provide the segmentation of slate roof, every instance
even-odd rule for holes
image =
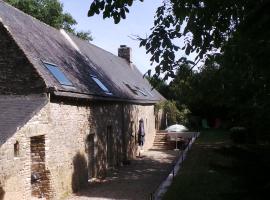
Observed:
[[[1,95],[0,96],[0,136],[1,134],[0,141],[0,146],[10,137],[15,133],[18,128],[21,127],[35,115],[48,101],[48,98],[45,96],[15,96],[7,95],[9,96]]]
[[[153,90],[148,81],[144,79],[142,75],[136,67],[131,65],[124,59],[114,55],[86,41],[84,41],[70,34],[66,37],[58,30],[47,25],[9,5],[0,0],[0,22],[6,27],[10,34],[22,50],[44,80],[46,84],[47,88],[52,88],[54,95],[74,97],[82,98],[99,99],[114,101],[126,101],[142,103],[153,103],[165,99],[155,90]],[[44,66],[43,61],[56,64],[59,68],[72,83],[73,87],[64,86],[60,84],[48,70]],[[91,75],[96,76],[110,91],[112,95],[104,93],[100,87],[92,80]],[[139,92],[137,96],[125,84],[129,84],[134,89],[137,87],[145,92],[146,96]]]

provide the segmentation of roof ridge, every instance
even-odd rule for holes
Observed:
[[[73,33],[66,30],[62,28],[58,29],[38,19],[27,13],[26,13],[19,9],[2,0],[0,0],[0,4],[1,2],[7,6],[8,6],[13,9],[14,9],[22,14],[23,14],[40,23],[44,25],[61,33],[61,29],[65,31],[66,33],[71,35],[71,36],[76,38],[77,39],[78,39],[83,42],[87,43],[94,46],[115,56],[121,59],[122,59],[126,60],[125,59],[118,56],[110,52],[109,51],[98,46],[89,41],[84,40],[79,37]]]
[[[4,4],[12,9],[14,9],[22,14],[23,14],[31,18],[32,19],[33,19],[51,28],[59,31],[60,30],[56,28],[51,26],[40,20],[34,17],[29,14],[24,12],[21,10],[17,8],[2,0],[0,0],[0,3],[3,3]]]
[[[73,33],[61,28],[59,29],[56,28],[47,24],[44,22],[34,17],[27,13],[26,13],[19,9],[13,6],[2,0],[0,0],[0,2],[1,2],[6,5],[12,8],[13,9],[14,9],[22,14],[23,14],[40,23],[48,27],[61,33],[61,29],[65,31],[66,33],[72,35],[70,36],[74,37],[79,40],[83,42],[89,44],[87,45],[91,45],[97,48],[114,56],[121,60],[124,60],[125,62],[125,59],[116,55],[111,52],[96,45],[89,41],[84,40],[80,38]],[[134,66],[136,67],[135,63]]]
[[[127,60],[123,58],[118,56],[107,50],[100,47],[93,43],[89,41],[84,40],[82,39],[70,32],[66,32],[69,34],[71,34],[72,37],[74,37],[79,40],[88,44],[89,45],[91,45],[99,49],[112,55],[120,59],[121,60]],[[134,65],[136,66],[135,63]]]

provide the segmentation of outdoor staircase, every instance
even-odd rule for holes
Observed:
[[[157,130],[153,145],[152,149],[155,150],[173,150],[175,147],[175,143],[174,141],[170,141],[169,139],[166,131],[158,130]]]

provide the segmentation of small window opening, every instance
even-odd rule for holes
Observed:
[[[14,145],[14,157],[18,157],[19,155],[19,143],[17,140]]]
[[[74,85],[70,82],[70,81],[65,75],[59,68],[58,66],[48,63],[46,63],[44,62],[45,67],[46,67],[57,80],[61,85],[72,86]]]
[[[125,83],[124,83],[126,86],[133,94],[138,95],[138,94],[137,90],[132,88],[129,84]]]
[[[91,75],[91,77],[95,82],[103,91],[104,92],[109,95],[113,95],[112,94],[106,86],[95,76]]]

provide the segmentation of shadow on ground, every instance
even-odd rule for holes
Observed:
[[[90,183],[84,190],[77,193],[69,199],[100,199],[128,199],[137,200],[145,199],[149,198],[151,193],[156,189],[167,176],[171,170],[174,163],[179,152],[175,151],[155,151],[151,150],[144,153],[144,155],[142,158],[138,158],[132,161],[130,165],[122,166],[117,169],[109,170],[107,178],[100,182]]]
[[[237,177],[241,182],[239,189],[242,193],[241,195],[247,199],[268,199],[269,197],[270,183],[269,179],[270,173],[269,169],[270,167],[270,158],[269,160],[270,146],[250,145],[239,145],[237,146],[229,146],[221,148],[216,150],[216,152],[225,156],[233,158],[231,165],[225,166],[220,163],[212,163],[212,167],[223,172],[223,173],[227,173],[236,178]]]
[[[3,200],[4,198],[5,192],[1,186],[0,187],[0,200]]]

